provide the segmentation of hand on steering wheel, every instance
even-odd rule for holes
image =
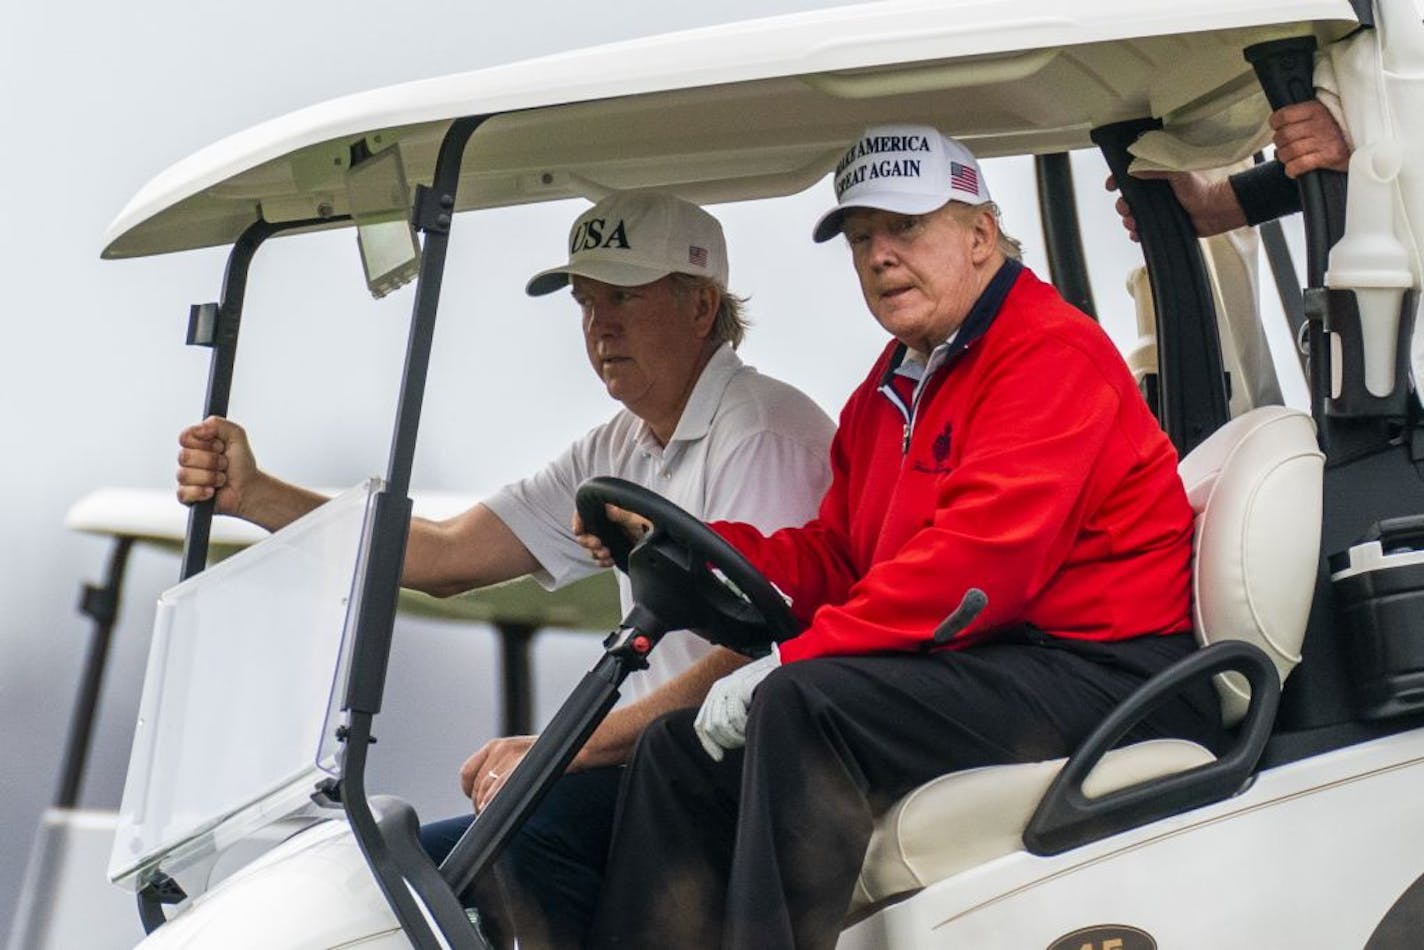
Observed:
[[[800,627],[779,591],[732,546],[695,517],[650,490],[619,478],[599,477],[586,481],[575,494],[578,517],[584,530],[580,541],[600,563],[612,563],[629,574],[638,622],[659,627],[658,634],[673,629],[691,629],[715,643],[754,657],[765,655],[771,642],[779,642],[799,634]],[[626,528],[636,525],[635,539]]]
[[[615,535],[620,528],[629,550],[654,530],[654,524],[646,518],[612,504],[606,504],[604,508],[607,521],[614,529]],[[588,529],[579,513],[575,511],[572,520],[572,529],[578,543],[586,549],[595,563],[604,568],[616,566],[612,551],[599,536]],[[626,566],[626,551],[623,559]]]

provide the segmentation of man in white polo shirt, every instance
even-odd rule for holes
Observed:
[[[624,406],[613,418],[576,441],[544,468],[447,521],[412,520],[402,584],[443,596],[528,574],[550,589],[598,571],[570,530],[576,486],[588,477],[613,474],[652,488],[705,521],[735,519],[769,531],[812,518],[830,478],[827,461],[833,423],[806,395],[743,364],[734,352],[745,331],[741,300],[727,291],[728,262],[720,224],[702,209],[663,192],[614,193],[579,216],[571,231],[568,263],[536,275],[525,289],[538,297],[569,286],[581,310],[587,356],[610,395]],[[580,944],[597,898],[621,770],[645,724],[668,710],[698,706],[711,683],[744,661],[683,631],[667,635],[651,657],[651,668],[626,680],[624,703],[604,721],[499,864],[510,916],[499,923],[517,930],[526,946]],[[178,498],[188,504],[216,496],[216,510],[276,530],[326,500],[314,492],[278,480],[257,468],[243,428],[225,419],[211,418],[180,433]],[[532,737],[508,737],[487,743],[461,767],[461,785],[477,809],[484,807],[532,743]],[[438,863],[472,820],[467,816],[425,826],[421,838]],[[619,577],[625,609],[629,603],[626,577]]]

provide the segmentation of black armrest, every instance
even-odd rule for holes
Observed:
[[[1279,674],[1262,649],[1242,641],[1227,641],[1205,647],[1165,669],[1139,687],[1096,728],[1068,760],[1040,802],[1025,831],[1023,841],[1030,852],[1041,855],[1055,854],[1165,817],[1230,797],[1244,786],[1256,767],[1271,731],[1280,697]],[[1229,670],[1244,674],[1251,687],[1250,704],[1231,747],[1213,762],[1093,798],[1084,795],[1081,784],[1105,754],[1150,713],[1175,696],[1186,683]]]

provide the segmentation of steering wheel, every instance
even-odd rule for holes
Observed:
[[[576,507],[586,529],[603,540],[618,567],[629,575],[636,611],[644,612],[639,621],[662,628],[649,633],[686,628],[717,644],[752,657],[767,654],[770,642],[780,642],[796,635],[801,628],[781,594],[737,550],[698,519],[656,493],[624,479],[600,476],[584,481],[576,492]],[[606,515],[605,504],[614,504],[652,521],[655,529],[635,545]]]

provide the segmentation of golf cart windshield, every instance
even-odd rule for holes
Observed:
[[[339,775],[335,730],[347,666],[349,633],[358,611],[354,583],[370,542],[369,508],[383,482],[374,478],[346,492],[258,544],[161,594],[132,754],[109,871],[112,881],[139,889],[160,869],[170,873],[215,853],[266,824],[304,807],[322,774]]]

